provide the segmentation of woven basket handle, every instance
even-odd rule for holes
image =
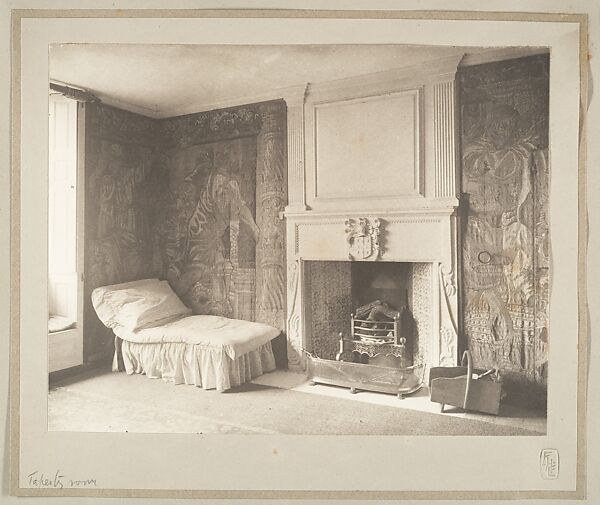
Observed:
[[[470,353],[467,349],[463,354],[461,362],[461,366],[465,366],[465,362],[466,360],[467,372],[467,377],[465,390],[465,394],[463,404],[463,408],[465,409],[467,408],[467,404],[469,393],[470,386],[472,379],[472,362]]]

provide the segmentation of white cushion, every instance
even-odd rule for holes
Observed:
[[[168,282],[155,279],[146,279],[127,283],[96,288],[92,293],[92,303],[101,321],[109,328],[123,327],[133,331],[162,324],[178,317],[190,315],[193,311],[186,307],[172,290]]]
[[[75,321],[66,317],[58,315],[50,315],[48,322],[48,331],[51,333],[63,331],[71,328],[75,326]]]

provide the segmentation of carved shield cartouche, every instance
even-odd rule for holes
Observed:
[[[380,237],[381,223],[380,219],[376,218],[371,221],[369,218],[361,218],[355,219],[351,218],[345,221],[346,230],[346,238],[349,248],[348,256],[350,260],[377,260],[382,252],[380,246]]]

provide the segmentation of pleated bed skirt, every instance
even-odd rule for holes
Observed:
[[[151,378],[160,378],[179,384],[195,385],[204,389],[213,389],[224,391],[240,385],[275,369],[275,360],[270,341],[258,348],[235,359],[230,358],[223,348],[214,346],[205,346],[198,344],[172,343],[136,343],[122,340],[121,350],[125,371],[129,374],[139,373]]]

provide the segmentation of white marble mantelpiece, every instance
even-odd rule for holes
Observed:
[[[287,314],[288,360],[291,368],[303,369],[303,350],[308,348],[305,329],[306,319],[304,269],[304,261],[350,261],[345,223],[349,219],[379,219],[381,223],[381,247],[375,261],[396,262],[424,262],[432,265],[430,366],[456,364],[458,340],[458,197],[456,100],[455,79],[459,58],[455,57],[392,71],[308,86],[301,99],[288,102],[288,160],[289,204],[285,211],[287,238]],[[377,170],[371,170],[363,149],[372,150]],[[347,135],[336,137],[336,131],[322,129],[335,126]],[[360,162],[353,166],[353,158],[344,150],[355,152]],[[339,118],[334,114],[338,106],[340,111]],[[344,143],[348,135],[353,141]],[[398,139],[398,149],[392,144]],[[335,163],[344,160],[344,166]]]

